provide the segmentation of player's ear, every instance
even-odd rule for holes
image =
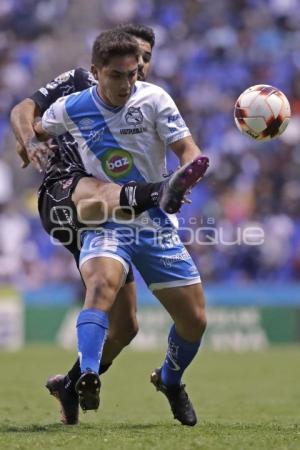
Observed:
[[[95,80],[99,81],[98,78],[97,69],[95,65],[93,63],[91,66],[91,74],[92,72],[94,79],[95,77]]]

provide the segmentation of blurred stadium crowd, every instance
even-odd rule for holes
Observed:
[[[204,280],[215,281],[234,280],[244,282],[260,280],[300,280],[300,4],[299,0],[163,0],[90,0],[87,9],[83,0],[1,0],[0,11],[0,282],[14,282],[23,289],[39,287],[46,283],[61,281],[74,282],[78,277],[71,257],[63,248],[52,246],[37,217],[35,193],[41,177],[31,168],[22,170],[14,149],[14,143],[9,126],[9,113],[12,106],[60,73],[78,66],[88,67],[91,41],[102,30],[125,22],[144,23],[154,28],[157,40],[154,53],[150,80],[165,88],[175,99],[198,144],[211,158],[210,175],[192,192],[193,205],[183,207],[181,226],[200,230],[201,243],[190,243],[189,248],[198,265]],[[283,90],[291,102],[293,118],[285,134],[274,142],[259,144],[241,135],[234,126],[232,114],[235,100],[244,89],[253,84],[271,84]],[[263,245],[247,245],[239,236],[246,227],[258,227],[264,229],[265,237]],[[170,155],[170,167],[174,167],[175,159]],[[191,225],[189,216],[196,218]]]

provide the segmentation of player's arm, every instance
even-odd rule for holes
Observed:
[[[199,148],[194,141],[189,130],[178,109],[172,98],[162,88],[155,87],[153,98],[156,115],[156,129],[161,139],[176,155],[179,159],[180,165],[184,165],[190,162],[201,153]]]
[[[34,130],[37,138],[40,140],[48,139],[52,137],[57,137],[67,132],[68,128],[65,122],[65,104],[67,97],[60,98],[47,109],[44,113],[41,119],[40,119],[34,123]]]
[[[175,153],[178,158],[180,162],[181,167],[182,166],[191,161],[195,158],[200,154],[201,154],[201,151],[194,141],[192,137],[193,136],[188,136],[170,144],[170,147],[174,153]]]
[[[21,167],[26,167],[31,161],[40,172],[49,150],[55,150],[57,146],[38,141],[35,136],[34,123],[57,99],[63,96],[86,88],[92,85],[94,81],[91,77],[90,73],[80,68],[63,73],[42,87],[29,98],[27,98],[15,106],[11,112],[11,125],[17,141],[16,149],[23,162]]]
[[[37,154],[33,145],[36,139],[34,128],[34,120],[41,114],[38,106],[31,98],[27,98],[21,102],[14,107],[11,112],[10,117],[12,129],[16,138],[16,150],[22,160],[22,167],[26,167],[31,161],[39,171],[43,162],[43,161],[49,150],[49,145],[46,143],[36,143],[40,149]]]

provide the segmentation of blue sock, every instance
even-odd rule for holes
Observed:
[[[176,331],[175,324],[171,328],[168,339],[168,347],[167,354],[162,367],[161,376],[163,384],[168,385],[179,385],[184,371],[189,365],[197,353],[200,345],[200,341],[194,342],[189,342],[185,340],[178,335]]]
[[[106,312],[91,308],[83,310],[80,313],[77,320],[77,328],[78,350],[79,355],[81,372],[83,372],[89,369],[97,373],[98,373],[100,363],[103,349],[104,341],[105,343],[108,327],[108,316]]]

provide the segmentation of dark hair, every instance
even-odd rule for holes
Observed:
[[[143,25],[137,24],[121,24],[123,25],[119,25],[117,29],[120,30],[127,32],[129,34],[142,39],[150,44],[152,50],[155,44],[155,35],[153,29],[149,27]]]
[[[118,30],[108,30],[103,32],[95,39],[92,50],[92,64],[101,67],[109,64],[110,60],[115,56],[119,56],[134,55],[138,61],[138,59],[140,52],[139,46],[135,38],[131,35],[122,30]]]

